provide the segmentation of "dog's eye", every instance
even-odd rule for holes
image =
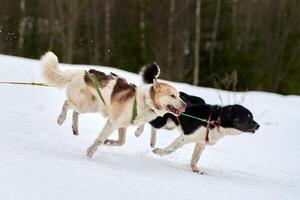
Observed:
[[[176,98],[175,94],[173,94],[169,96],[173,97],[171,98]]]

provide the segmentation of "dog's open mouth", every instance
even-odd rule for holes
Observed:
[[[248,133],[249,131],[252,135],[253,134],[259,129],[260,125],[259,124],[255,124],[254,126],[249,129],[248,128]]]
[[[245,132],[253,134],[255,133],[257,129],[255,128],[251,128],[247,129],[241,129],[242,132]]]
[[[175,115],[179,116],[181,112],[181,110],[177,109],[171,105],[167,105],[167,110],[174,114]]]

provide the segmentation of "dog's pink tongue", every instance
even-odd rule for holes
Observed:
[[[180,113],[185,111],[186,107],[187,106],[183,106],[179,108]]]

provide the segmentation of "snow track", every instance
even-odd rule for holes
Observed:
[[[101,147],[92,159],[85,158],[86,148],[93,142],[103,125],[104,119],[96,114],[81,115],[79,122],[79,136],[73,136],[71,128],[71,112],[67,117],[66,122],[61,126],[56,125],[56,119],[65,98],[64,91],[55,88],[43,87],[0,85],[0,199],[11,200],[20,199],[37,200],[60,199],[64,200],[95,199],[144,199],[174,199],[244,199],[300,199],[300,135],[298,125],[300,105],[300,96],[283,96],[271,93],[257,92],[237,93],[221,92],[226,102],[233,102],[232,97],[244,96],[245,100],[242,104],[250,109],[261,126],[260,130],[254,135],[246,134],[225,138],[221,140],[214,146],[207,148],[200,159],[199,166],[208,171],[208,175],[200,175],[190,172],[189,163],[194,145],[187,145],[168,157],[159,157],[153,154],[149,145],[150,129],[148,125],[143,135],[139,138],[134,137],[134,127],[129,128],[126,144],[121,147]],[[27,81],[42,81],[40,73],[40,65],[38,61],[8,56],[0,55],[0,80]],[[210,103],[219,103],[218,91],[208,88],[194,87],[186,84],[172,83],[179,89],[188,93],[200,96]],[[158,147],[165,147],[179,133],[167,131],[160,131],[158,135]],[[100,68],[107,72],[112,71],[137,84],[141,81],[138,75],[110,68]],[[62,65],[66,67],[75,67],[70,65]]]

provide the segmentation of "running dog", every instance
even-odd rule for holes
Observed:
[[[170,113],[165,114],[163,117],[158,117],[150,123],[152,127],[151,136],[151,146],[154,147],[156,142],[156,129],[162,128],[171,130],[175,128],[180,129],[181,135],[165,148],[156,148],[152,151],[156,154],[161,156],[170,154],[186,144],[192,143],[196,143],[190,164],[192,171],[201,174],[205,174],[205,171],[197,167],[197,163],[206,145],[213,145],[220,139],[228,135],[237,135],[243,132],[254,133],[259,128],[259,124],[254,120],[251,111],[240,105],[234,105],[222,106],[206,104],[202,98],[193,96],[180,92],[180,98],[184,100],[187,104],[186,111],[179,116],[176,116]],[[144,82],[151,83],[151,76],[144,77]],[[140,136],[141,132],[136,132],[136,136]]]
[[[133,84],[129,84],[126,80],[114,74],[106,74],[102,72],[94,70],[85,71],[81,70],[60,70],[58,60],[55,54],[51,52],[47,52],[41,59],[42,67],[42,74],[50,83],[59,88],[66,88],[67,99],[64,103],[61,113],[58,118],[57,123],[61,124],[65,121],[68,110],[73,109],[73,132],[78,135],[77,124],[79,113],[98,113],[107,118],[106,123],[99,135],[91,146],[87,150],[86,156],[92,157],[100,145],[104,144],[110,146],[118,146],[125,143],[126,128],[130,125],[139,125],[144,124],[154,119],[158,116],[162,116],[169,112],[178,115],[185,110],[186,103],[180,99],[178,91],[170,85],[156,80],[160,72],[159,67],[154,63],[150,66],[155,66],[157,74],[152,74],[154,79],[151,84],[141,85],[137,87]],[[119,141],[108,140],[108,138],[117,128],[119,131]],[[141,73],[143,75],[147,68],[146,66]]]

